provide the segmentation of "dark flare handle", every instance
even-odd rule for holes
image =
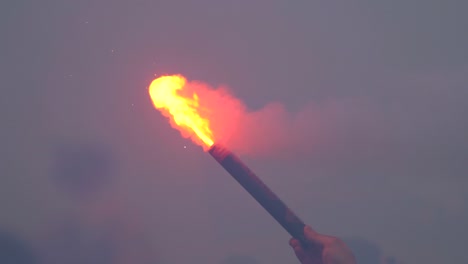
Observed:
[[[239,159],[232,153],[223,147],[218,145],[213,145],[209,150],[209,152],[234,179],[266,210],[291,236],[299,240],[303,246],[308,246],[307,240],[304,234],[304,229],[305,225],[303,221],[285,205],[283,201],[265,185],[261,179],[257,176]]]

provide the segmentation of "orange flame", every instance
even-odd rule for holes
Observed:
[[[209,120],[203,116],[203,112],[200,106],[198,95],[194,92],[190,95],[186,95],[187,92],[183,89],[186,87],[187,80],[181,75],[172,75],[170,76],[163,76],[153,80],[149,87],[149,93],[155,107],[171,120],[174,127],[179,130],[182,134],[190,136],[194,142],[202,146],[205,150],[214,144],[214,139]]]

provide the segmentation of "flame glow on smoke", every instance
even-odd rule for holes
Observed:
[[[259,109],[253,111],[248,109],[244,103],[233,95],[229,88],[223,85],[214,87],[202,81],[189,80],[180,74],[161,76],[153,80],[149,87],[149,94],[156,109],[169,119],[171,126],[180,132],[184,138],[189,138],[194,142],[199,145],[206,151],[214,144],[220,144],[241,155],[270,155],[278,151],[284,153],[287,148],[297,145],[301,148],[310,149],[304,142],[313,142],[313,138],[316,122],[310,123],[316,108],[310,108],[314,111],[303,111],[296,115],[288,113],[282,103],[272,102]],[[310,127],[314,130],[304,129]]]
[[[195,91],[191,92],[187,90],[187,81],[182,75],[172,75],[170,76],[163,76],[153,80],[149,87],[149,93],[155,107],[171,120],[171,124],[185,136],[190,138],[196,143],[202,146],[205,150],[214,144],[214,138],[208,117],[209,110],[199,105],[199,96]]]

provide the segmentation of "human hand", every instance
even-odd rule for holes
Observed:
[[[316,232],[310,227],[306,226],[304,229],[304,234],[308,244],[303,246],[297,239],[292,238],[289,243],[294,250],[297,257],[302,264],[357,264],[354,255],[344,242],[338,238],[326,235],[323,235]]]

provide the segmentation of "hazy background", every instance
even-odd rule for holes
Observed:
[[[468,223],[468,25],[467,1],[400,0],[383,2],[363,0],[329,1],[187,1],[3,1],[0,5],[0,141],[0,210],[1,250],[9,252],[9,246],[21,241],[47,263],[279,263],[297,263],[288,243],[289,235],[199,147],[182,138],[152,106],[146,89],[155,75],[176,73],[217,86],[225,85],[253,111],[274,101],[284,104],[286,120],[293,123],[301,135],[291,145],[266,151],[263,155],[243,156],[246,162],[308,223],[319,231],[343,237],[355,251],[362,264],[377,263],[379,258],[392,257],[402,263],[467,263]],[[261,132],[258,136],[261,141],[270,134]]]

